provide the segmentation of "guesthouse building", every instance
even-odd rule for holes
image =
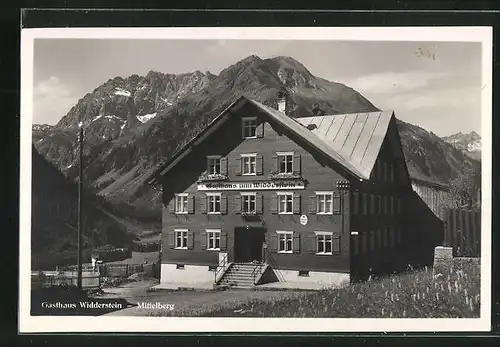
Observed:
[[[161,282],[197,285],[201,283],[231,284],[239,286],[252,286],[271,281],[311,282],[333,285],[364,278],[369,275],[401,269],[408,265],[426,265],[431,263],[433,249],[440,241],[442,224],[413,190],[403,154],[394,112],[390,111],[312,117],[293,119],[286,114],[286,96],[280,95],[274,108],[243,96],[236,100],[185,146],[166,162],[161,164],[150,183],[161,186],[163,201]]]

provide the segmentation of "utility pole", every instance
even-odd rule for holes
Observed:
[[[78,239],[77,246],[77,266],[78,270],[77,285],[78,289],[82,289],[82,226],[82,201],[83,179],[83,125],[81,121],[79,124],[79,171],[78,194],[78,230],[77,234]]]

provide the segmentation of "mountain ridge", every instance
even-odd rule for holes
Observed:
[[[254,54],[224,69],[217,75],[197,71],[176,75],[150,71],[146,76],[134,75],[110,79],[87,94],[53,127],[33,127],[33,138],[35,145],[49,160],[53,162],[72,180],[78,176],[75,163],[77,159],[76,131],[78,122],[83,120],[86,132],[85,143],[85,180],[90,183],[95,193],[115,202],[132,204],[143,210],[159,205],[159,194],[146,185],[145,181],[159,164],[171,156],[200,131],[226,107],[242,94],[275,108],[277,91],[286,91],[289,95],[287,114],[292,117],[311,116],[314,109],[319,109],[329,114],[379,111],[376,107],[353,88],[315,76],[301,63],[290,57],[277,57],[262,59]],[[461,152],[423,129],[404,122],[398,121],[406,157],[412,176],[444,181],[450,181],[459,164],[469,166],[476,165],[472,159],[465,158]],[[430,157],[443,163],[430,161]]]

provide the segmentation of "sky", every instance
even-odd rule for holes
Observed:
[[[302,63],[316,76],[344,84],[358,91],[380,109],[395,111],[396,117],[434,132],[439,136],[445,136],[459,132],[468,133],[474,130],[481,135],[481,43],[443,42],[310,41],[235,40],[107,39],[36,39],[34,46],[34,105],[33,124],[55,124],[81,98],[109,79],[118,76],[126,77],[132,74],[144,75],[151,70],[167,73],[181,73],[199,70],[217,74],[223,69],[252,54],[265,58],[277,56],[290,56]]]

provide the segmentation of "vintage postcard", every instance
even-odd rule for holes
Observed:
[[[22,29],[20,244],[19,332],[348,332],[483,331],[490,330],[491,291],[491,218],[492,29],[488,27],[276,28],[96,28]]]

